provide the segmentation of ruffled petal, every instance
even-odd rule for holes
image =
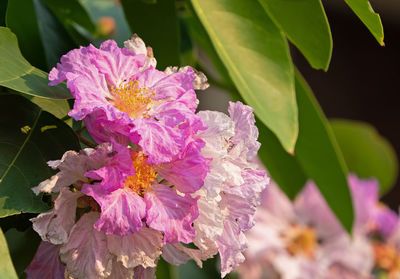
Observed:
[[[48,242],[42,241],[40,244],[32,261],[29,265],[25,270],[25,272],[27,275],[27,279],[47,278],[58,279],[64,279],[65,265],[62,264],[59,257],[60,245],[53,245]]]
[[[168,67],[163,71],[168,75],[179,72],[185,72],[189,70],[190,69],[194,71],[195,76],[193,82],[193,88],[196,90],[206,90],[209,86],[208,81],[207,83],[207,78],[204,73],[203,73],[192,68],[188,66],[180,67],[174,66],[170,66],[172,67]]]
[[[137,232],[142,228],[142,220],[146,214],[146,205],[141,197],[129,189],[119,189],[112,192],[108,192],[102,189],[97,185],[91,185],[85,184],[82,189],[82,192],[89,196],[93,197],[100,206],[101,208],[101,215],[94,226],[98,231],[102,231],[108,235],[113,234],[122,236]]]
[[[180,243],[177,243],[173,244],[167,244],[163,247],[163,251],[162,255],[164,260],[173,265],[180,266],[178,265],[185,264],[188,260],[193,259],[200,268],[202,268],[202,260],[205,260],[202,256],[202,252],[200,250],[188,248],[184,246]]]
[[[161,232],[145,227],[143,227],[140,231],[125,236],[111,235],[107,235],[108,244],[108,248],[117,258],[126,268],[133,268],[139,265],[143,266],[144,268],[151,267],[156,267],[157,260],[161,254],[161,250],[163,245],[163,237]]]
[[[92,62],[98,68],[99,72],[105,75],[107,82],[111,84],[116,87],[118,87],[124,82],[132,77],[139,72],[139,68],[143,66],[145,62],[145,55],[141,54],[136,55],[127,49],[123,48],[119,48],[116,42],[112,40],[108,40],[103,42],[98,50],[92,50],[93,57]]]
[[[164,185],[155,185],[152,190],[146,192],[144,198],[146,202],[147,210],[147,223],[149,227],[164,232],[164,243],[175,243],[180,241],[186,243],[192,242],[194,237],[195,232],[192,226],[193,221],[198,217],[197,199],[195,199],[187,195],[183,196],[179,196],[174,189],[172,189]]]
[[[42,240],[50,242],[55,245],[60,244],[66,243],[70,232],[72,228],[75,223],[77,200],[80,197],[84,195],[79,192],[72,192],[67,188],[62,188],[60,193],[55,202],[54,208],[48,212],[42,213],[36,217],[29,220],[33,223],[33,229],[41,236]]]
[[[143,266],[138,266],[134,268],[135,275],[135,279],[156,279],[156,268],[150,268],[152,267],[146,268],[141,267]]]
[[[135,140],[133,137],[132,141],[140,146],[145,154],[148,155],[148,163],[157,165],[162,163],[171,161],[182,149],[184,145],[184,137],[178,130],[165,125],[151,118],[134,119],[135,128],[131,131],[140,135],[140,139],[138,143],[133,141]]]
[[[237,103],[230,102],[228,110],[232,120],[235,124],[235,134],[231,141],[235,144],[237,144],[242,141],[246,147],[246,151],[244,155],[248,160],[252,160],[256,155],[261,144],[257,141],[258,135],[258,128],[254,125],[255,121],[253,110],[250,106],[247,106],[240,102],[235,102]]]
[[[111,275],[106,279],[133,279],[134,273],[134,269],[132,268],[127,268],[123,266],[121,262],[117,261],[118,260],[114,257],[112,264],[112,268]]]
[[[221,261],[221,277],[224,277],[234,269],[241,263],[245,260],[243,253],[247,246],[246,238],[239,228],[236,222],[228,218],[224,225],[224,231],[221,237],[218,238],[217,243],[219,250]]]
[[[203,140],[197,140],[188,144],[183,152],[173,162],[164,164],[158,169],[159,174],[173,184],[177,190],[183,193],[193,193],[199,189],[204,184],[204,180],[209,170],[208,164],[211,160],[204,158],[200,151],[204,145]]]
[[[110,275],[112,267],[112,255],[108,252],[106,235],[102,232],[95,230],[93,225],[99,219],[99,214],[95,212],[91,212],[83,215],[75,225],[71,232],[68,243],[67,243],[61,247],[60,252],[61,260],[66,264],[69,275],[76,278],[99,279],[106,278]]]

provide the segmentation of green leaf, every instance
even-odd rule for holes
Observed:
[[[0,152],[2,155],[0,158],[0,217],[26,212],[37,213],[49,209],[31,190],[31,187],[37,186],[40,182],[50,177],[54,172],[47,166],[46,162],[50,160],[58,160],[66,150],[79,150],[80,146],[77,138],[73,131],[64,123],[50,114],[46,112],[23,97],[16,95],[6,95],[0,97]]]
[[[55,66],[63,54],[76,47],[74,43],[63,26],[45,5],[44,0],[26,0],[22,1],[16,0],[10,0],[7,11],[7,26],[13,30],[21,41],[22,48],[32,48],[29,56],[26,56],[29,61],[35,58],[36,53],[35,51],[37,46],[41,52],[44,48],[45,60],[41,54],[40,61],[47,61],[47,67],[39,67],[44,70],[47,70]]]
[[[259,137],[258,139],[261,145],[258,155],[261,160],[267,168],[268,172],[272,178],[285,193],[289,198],[293,200],[303,187],[307,180],[307,178],[300,166],[296,158],[285,151],[276,136],[264,125],[257,118],[256,123],[259,130]]]
[[[53,87],[48,86],[47,73],[44,72],[30,65],[29,62],[24,59],[19,50],[16,36],[7,28],[0,26],[0,85],[7,87],[16,91],[31,95],[40,96],[40,97],[58,99],[66,99],[72,97],[64,85],[60,85]]]
[[[368,0],[344,0],[347,4],[360,19],[373,35],[380,44],[384,47],[384,35],[382,23],[379,14],[375,13]]]
[[[13,228],[8,230],[5,234],[9,249],[10,253],[14,266],[19,278],[26,278],[24,271],[28,266],[32,260],[40,243],[41,239],[37,233],[31,228],[27,229],[28,230],[22,232],[17,230]]]
[[[0,230],[0,273],[3,279],[16,279],[18,278],[15,270],[12,263],[10,255],[8,249],[6,240],[3,233],[1,229]]]
[[[256,114],[260,119],[278,138],[287,152],[293,152],[298,133],[297,109],[295,96],[293,67],[290,56],[287,42],[281,32],[268,17],[261,5],[256,1],[230,0],[215,1],[211,0],[192,0],[193,7],[207,31],[218,54],[225,65],[234,83],[246,102],[254,108]]]
[[[91,37],[90,34],[94,34],[96,31],[96,26],[92,21],[88,13],[79,1],[77,0],[60,1],[56,0],[45,0],[45,2],[50,9],[58,19],[64,26],[68,33],[74,40],[78,45],[88,45],[90,42],[89,38]],[[85,29],[84,35],[80,32],[79,26]]]
[[[393,187],[397,177],[398,171],[398,160],[395,152],[389,141],[382,137],[374,127],[364,122],[349,120],[331,120],[331,125],[350,171],[362,178],[369,178],[373,177],[377,178],[380,183],[380,194],[385,194]]]
[[[18,0],[9,0],[8,3],[6,15],[6,24],[18,38],[22,54],[35,66],[43,70],[47,70],[48,67],[46,61],[46,57],[44,47],[40,37],[38,22],[33,1],[29,0],[20,1]]]
[[[54,0],[45,0],[46,3],[51,10],[64,25],[64,26],[69,27],[73,25],[73,24],[77,24],[84,28],[88,31],[94,33],[96,28],[85,8],[81,5],[79,1],[75,0],[62,1]]]
[[[180,65],[179,55],[180,43],[179,27],[176,8],[175,5],[175,0],[165,0],[159,1],[155,4],[147,4],[140,0],[121,0],[122,7],[123,7],[125,16],[130,26],[132,32],[137,33],[144,41],[147,45],[152,47],[158,64],[158,68],[162,69],[168,66]]]
[[[259,1],[273,21],[286,35],[289,39],[303,54],[314,68],[327,70],[330,62],[332,51],[332,38],[328,21],[322,5],[321,0],[298,0],[294,1],[286,0],[259,0]]]
[[[296,72],[296,90],[297,102],[299,106],[299,135],[295,150],[296,158],[300,165],[308,177],[314,181],[332,210],[343,225],[346,230],[350,232],[352,227],[354,215],[353,210],[352,201],[346,177],[347,171],[345,163],[339,147],[329,124],[311,90],[299,72]]]

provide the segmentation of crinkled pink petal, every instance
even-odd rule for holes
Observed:
[[[383,205],[378,205],[376,209],[375,210],[373,218],[375,226],[377,227],[377,231],[385,238],[387,238],[391,236],[395,230],[397,225],[399,222],[399,218],[397,214],[389,208]]]
[[[66,264],[68,272],[72,277],[90,279],[101,279],[106,278],[110,275],[112,267],[112,255],[108,252],[106,236],[103,232],[96,231],[93,225],[99,219],[99,214],[95,212],[91,212],[83,215],[75,225],[71,232],[68,243],[67,243],[61,247],[60,252],[61,260]]]
[[[117,257],[117,260],[121,262],[125,268],[133,268],[139,265],[143,266],[144,268],[151,267],[156,267],[156,263],[160,255],[163,244],[163,237],[161,232],[148,228],[144,226],[140,231],[125,236],[111,235],[107,235],[108,247],[109,251]]]
[[[183,152],[179,156],[179,157],[170,163],[163,164],[158,170],[158,173],[173,184],[177,190],[183,193],[193,193],[202,187],[204,183],[204,180],[209,170],[208,164],[211,160],[203,157],[201,150],[204,145],[203,140],[197,140],[188,144]]]
[[[149,227],[164,232],[164,243],[174,243],[178,242],[189,243],[193,241],[195,232],[192,226],[193,221],[198,217],[197,199],[192,198],[188,195],[182,196],[178,195],[175,190],[163,185],[154,185],[151,191],[146,191],[144,198],[146,202],[147,212],[147,217],[146,222]]]
[[[173,244],[166,244],[163,248],[162,256],[164,260],[173,265],[180,266],[178,265],[185,264],[188,260],[193,259],[200,268],[202,268],[202,260],[204,260],[207,258],[202,257],[202,253],[200,250],[196,249],[188,248],[184,246],[180,243],[177,243]]]
[[[98,143],[101,143],[110,141],[110,138],[114,138],[116,142],[120,143],[122,145],[127,146],[130,142],[129,138],[131,131],[134,126],[131,119],[126,115],[117,118],[112,120],[108,119],[107,115],[103,109],[99,109],[85,117],[84,120],[85,125],[93,139]]]
[[[221,237],[218,238],[217,243],[219,250],[221,261],[221,277],[224,277],[234,269],[241,263],[245,260],[243,253],[247,246],[246,238],[240,229],[237,223],[232,219],[228,218],[224,225],[224,231]]]
[[[99,49],[92,49],[89,51],[93,54],[92,63],[96,66],[100,73],[104,74],[106,78],[107,82],[117,87],[122,83],[139,72],[139,68],[144,65],[145,61],[145,55],[141,54],[137,55],[125,48],[119,48],[116,42],[112,40],[107,40],[101,44]]]
[[[135,279],[156,279],[156,268],[143,268],[142,266],[138,266],[134,268]]]
[[[62,264],[59,257],[60,246],[51,244],[48,242],[42,241],[39,246],[33,259],[29,266],[24,270],[27,275],[27,279],[49,278],[56,279],[64,279],[65,265]]]
[[[150,118],[142,119],[134,119],[135,128],[131,131],[140,135],[140,139],[137,144],[141,147],[143,151],[148,157],[148,163],[158,165],[158,164],[171,161],[182,149],[184,145],[184,135],[177,129],[172,128]]]
[[[232,139],[233,143],[237,144],[242,141],[247,148],[247,151],[245,155],[248,160],[252,160],[256,155],[261,144],[257,141],[258,135],[258,128],[254,125],[255,121],[253,110],[250,106],[245,105],[240,102],[235,102],[237,103],[230,102],[228,111],[232,119],[235,124],[235,134]]]
[[[33,223],[33,229],[41,236],[42,240],[50,242],[55,245],[60,244],[66,243],[69,235],[70,231],[75,223],[77,200],[79,197],[84,196],[79,192],[71,192],[67,187],[61,189],[61,191],[59,195],[55,201],[54,208],[47,212],[40,214],[36,217],[29,220]]]
[[[94,198],[101,208],[101,215],[94,226],[98,231],[102,231],[108,235],[113,234],[121,236],[127,235],[139,231],[142,227],[142,220],[146,214],[146,205],[142,198],[134,192],[129,189],[118,189],[112,192],[108,192],[100,188],[99,185],[93,185],[85,184],[82,189],[83,193]]]
[[[150,68],[143,72],[139,73],[132,78],[136,80],[145,87],[150,88],[156,93],[154,100],[174,99],[178,99],[189,91],[188,94],[193,94],[193,92],[190,92],[193,88],[193,84],[194,74],[192,70],[185,73],[176,73],[169,75],[167,75],[163,72],[157,70],[150,67]],[[197,108],[197,102],[191,104],[187,103],[187,107],[193,111]]]
[[[225,114],[220,112],[212,111],[201,111],[196,114],[201,118],[201,119],[207,129],[198,133],[197,137],[200,138],[206,142],[206,144],[202,152],[206,157],[210,158],[214,158],[226,155],[229,148],[231,144],[230,140],[234,135],[234,122]]]
[[[121,262],[117,261],[118,260],[114,257],[112,264],[112,270],[110,276],[106,278],[109,279],[132,279],[137,277],[134,277],[134,269],[132,268],[127,268],[123,266]]]

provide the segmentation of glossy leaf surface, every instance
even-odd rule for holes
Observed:
[[[8,28],[0,27],[0,85],[26,94],[39,96],[44,98],[65,99],[72,97],[64,85],[61,85],[53,87],[48,86],[48,82],[47,73],[44,72],[36,68],[29,64],[22,55],[19,50],[16,37]]]
[[[41,198],[34,195],[30,188],[36,186],[42,181],[48,178],[54,173],[47,165],[46,161],[60,159],[64,152],[68,150],[77,150],[80,148],[78,140],[72,130],[64,123],[50,114],[44,111],[23,97],[15,95],[6,95],[0,97],[0,152],[2,155],[0,158],[0,217],[26,212],[36,213],[44,211],[48,208],[41,200]]]
[[[298,0],[294,1],[282,0],[258,0],[271,18],[276,24],[286,35],[289,39],[303,54],[314,68],[327,70],[328,68],[332,52],[332,38],[328,21],[322,5],[321,0]]]
[[[217,52],[227,69],[234,83],[245,101],[255,109],[255,113],[260,119],[278,138],[287,152],[293,152],[298,132],[297,110],[294,87],[293,67],[289,53],[288,45],[282,33],[268,17],[261,5],[256,1],[228,0],[215,1],[209,0],[192,0],[193,6],[202,23],[207,31]]]

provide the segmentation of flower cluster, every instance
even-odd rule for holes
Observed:
[[[379,186],[376,180],[360,180],[354,175],[350,175],[348,179],[351,191],[355,213],[355,220],[352,237],[345,231],[329,208],[316,186],[312,183],[308,183],[293,203],[282,193],[276,185],[271,185],[263,196],[263,204],[255,216],[257,224],[247,235],[249,242],[249,248],[246,252],[246,262],[239,267],[238,271],[242,278],[272,278],[294,279],[305,278],[320,278],[324,279],[345,278],[359,279],[382,278],[396,279],[400,277],[400,224],[397,214],[380,203],[378,197]]]
[[[239,102],[229,104],[230,117],[222,113],[209,111],[196,112],[198,101],[194,90],[208,88],[206,76],[188,67],[169,67],[163,72],[155,69],[156,63],[152,50],[135,34],[121,49],[113,40],[103,42],[99,49],[91,45],[70,51],[49,74],[50,86],[65,81],[75,100],[73,109],[68,114],[75,119],[83,121],[91,136],[99,145],[79,152],[67,151],[60,160],[48,162],[49,166],[60,171],[33,189],[36,194],[45,193],[52,195],[54,208],[31,219],[33,226],[43,240],[31,264],[26,270],[28,278],[118,279],[135,278],[153,278],[160,255],[173,264],[182,264],[192,257],[201,267],[201,261],[220,253],[222,277],[244,261],[243,251],[246,247],[246,239],[243,233],[254,225],[255,208],[260,202],[260,194],[269,182],[265,172],[252,163],[260,145],[257,141],[258,134],[252,109]],[[194,243],[197,248],[188,248],[182,244]]]

